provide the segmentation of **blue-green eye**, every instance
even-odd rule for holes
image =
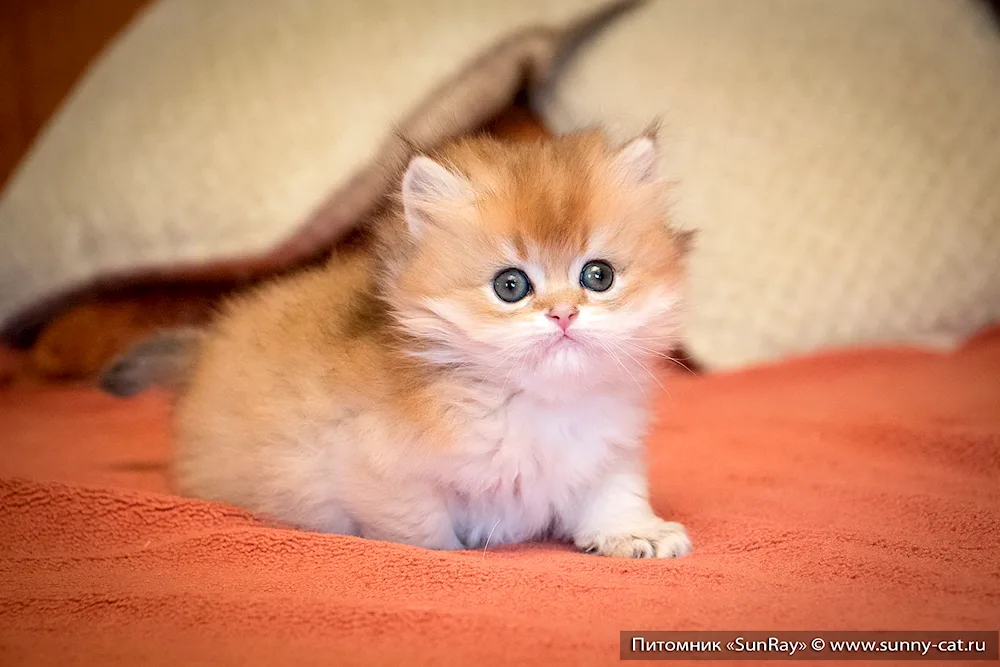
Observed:
[[[494,290],[498,297],[505,302],[510,303],[514,303],[519,301],[526,297],[531,291],[531,285],[530,281],[525,273],[519,269],[513,268],[508,268],[498,273],[495,277],[493,283]]]
[[[585,288],[597,292],[602,292],[608,290],[612,285],[614,281],[614,269],[606,262],[597,260],[587,263],[582,270],[580,278],[580,284]]]

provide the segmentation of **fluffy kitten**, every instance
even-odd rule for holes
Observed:
[[[372,237],[336,253],[324,267],[284,279],[230,305],[203,341],[176,407],[176,481],[183,494],[239,505],[305,528],[442,549],[475,548],[547,537],[570,540],[583,550],[620,557],[676,557],[691,551],[683,526],[658,518],[648,504],[642,452],[654,355],[677,342],[686,235],[669,228],[664,209],[665,185],[656,178],[657,144],[647,135],[616,149],[599,132],[583,132],[536,143],[506,144],[479,138],[460,141],[431,156],[414,157],[403,176],[397,203],[373,227]]]

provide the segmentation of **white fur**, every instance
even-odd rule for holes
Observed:
[[[646,429],[648,387],[655,381],[648,368],[651,344],[629,342],[651,332],[675,331],[677,295],[655,290],[650,296],[612,315],[600,303],[607,295],[595,294],[594,304],[583,304],[571,330],[574,342],[564,341],[557,325],[531,307],[528,299],[517,304],[496,303],[499,308],[524,314],[499,327],[480,322],[458,302],[442,298],[426,300],[423,312],[400,313],[402,325],[436,344],[422,354],[427,360],[450,364],[469,381],[469,389],[460,395],[442,398],[455,404],[454,416],[461,426],[459,439],[444,449],[449,454],[412,464],[439,491],[419,501],[423,535],[415,541],[429,547],[450,548],[457,542],[469,548],[528,540],[547,535],[572,540],[581,547],[609,555],[670,557],[686,554],[691,546],[682,526],[659,519],[649,507],[640,445]],[[567,276],[545,276],[538,265],[524,266],[537,292],[568,289],[589,257],[576,259]],[[628,275],[617,275],[614,290],[627,284]]]
[[[640,447],[648,415],[641,392],[631,379],[607,384],[602,391],[582,390],[566,385],[556,393],[527,376],[512,378],[498,372],[495,378],[461,395],[450,396],[461,424],[462,439],[436,451],[432,443],[420,443],[420,435],[379,412],[354,414],[318,403],[312,409],[330,412],[322,427],[305,415],[290,416],[272,424],[273,432],[252,435],[288,444],[271,450],[266,462],[249,455],[217,464],[210,460],[213,450],[203,450],[198,466],[183,473],[188,484],[206,487],[191,475],[223,475],[235,483],[224,489],[217,477],[208,484],[223,498],[310,529],[356,535],[438,549],[482,548],[489,537],[491,546],[546,537],[571,540],[581,548],[612,556],[682,556],[691,549],[683,527],[657,519],[648,504]],[[400,444],[395,449],[374,445],[387,440]],[[237,430],[245,427],[235,420],[225,426]]]
[[[453,441],[438,443],[382,405],[368,403],[348,392],[332,397],[313,367],[301,367],[294,389],[276,396],[273,404],[257,406],[253,421],[226,411],[227,401],[216,402],[222,411],[206,415],[195,404],[191,428],[183,410],[179,422],[178,478],[183,490],[199,496],[237,504],[309,529],[356,535],[438,549],[478,548],[551,536],[606,556],[669,557],[684,555],[692,548],[682,526],[659,519],[649,506],[641,445],[647,427],[651,356],[637,347],[646,335],[670,332],[676,315],[677,296],[667,291],[655,292],[611,316],[599,301],[581,304],[579,315],[570,328],[571,340],[544,314],[528,307],[502,327],[484,325],[458,303],[441,298],[395,313],[400,324],[430,344],[420,354],[425,360],[452,368],[433,390],[448,411]],[[211,390],[227,396],[269,379],[267,366],[240,369],[237,383],[226,372]],[[543,289],[567,290],[574,276],[547,276]],[[240,336],[253,337],[252,327],[238,329]],[[220,446],[220,442],[240,443],[238,448]],[[627,285],[627,274],[616,279]]]
[[[645,414],[634,399],[634,391],[626,391],[620,395],[567,391],[556,403],[525,390],[512,391],[496,409],[475,423],[468,440],[459,444],[459,453],[438,472],[441,483],[448,486],[448,514],[462,542],[471,547],[481,547],[492,531],[492,545],[529,540],[550,532],[559,538],[574,538],[596,484],[612,471],[633,458],[645,427]],[[482,390],[486,400],[491,388]],[[638,474],[638,479],[644,488],[644,478]]]

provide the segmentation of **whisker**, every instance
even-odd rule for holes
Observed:
[[[695,371],[689,367],[680,360],[666,353],[642,346],[632,342],[637,339],[631,339],[629,340],[621,340],[617,342],[629,345],[634,349],[660,358],[670,362],[682,369],[693,375],[698,375]]]
[[[485,559],[486,554],[490,540],[494,532],[498,526],[502,518],[498,518],[496,522],[490,532],[485,543],[483,553],[483,559]]]
[[[491,360],[515,348],[517,344],[515,344],[484,354],[478,359],[476,359],[476,366],[480,362]],[[473,367],[474,362],[470,360],[461,362],[454,366],[447,378],[449,381],[454,379],[458,372],[465,369]],[[502,364],[503,360],[499,363]]]
[[[508,371],[506,376],[497,395],[498,401],[502,396],[507,383],[514,369],[518,367],[523,359],[525,359],[530,351],[530,348],[523,351]]]
[[[515,344],[503,349],[504,351],[513,350],[508,354],[484,376],[477,387],[477,393],[482,386],[496,370],[508,360],[520,351],[517,344]]]
[[[611,357],[630,377],[640,390],[644,397],[646,397],[646,392],[642,385],[621,361],[612,349],[603,341],[597,339],[597,341],[608,353]]]
[[[621,345],[624,341],[613,342],[612,344],[616,345],[620,351],[634,362],[653,379],[663,392],[667,391],[663,384],[659,380],[647,367],[634,357]]]
[[[697,372],[682,361],[674,357],[667,355],[660,355],[664,360],[668,361],[692,375],[698,375]]]

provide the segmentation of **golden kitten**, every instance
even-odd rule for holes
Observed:
[[[188,335],[198,345],[176,406],[176,483],[183,494],[239,505],[308,529],[444,549],[463,549],[549,537],[570,540],[586,551],[620,557],[676,557],[692,549],[683,526],[656,517],[648,502],[642,450],[653,378],[649,369],[657,354],[670,350],[678,334],[686,234],[670,229],[665,210],[665,185],[657,177],[655,140],[644,135],[617,149],[600,132],[588,131],[533,143],[505,144],[483,138],[461,140],[432,155],[412,158],[399,185],[399,196],[363,239],[332,256],[325,266],[279,281],[229,305],[205,337]]]

